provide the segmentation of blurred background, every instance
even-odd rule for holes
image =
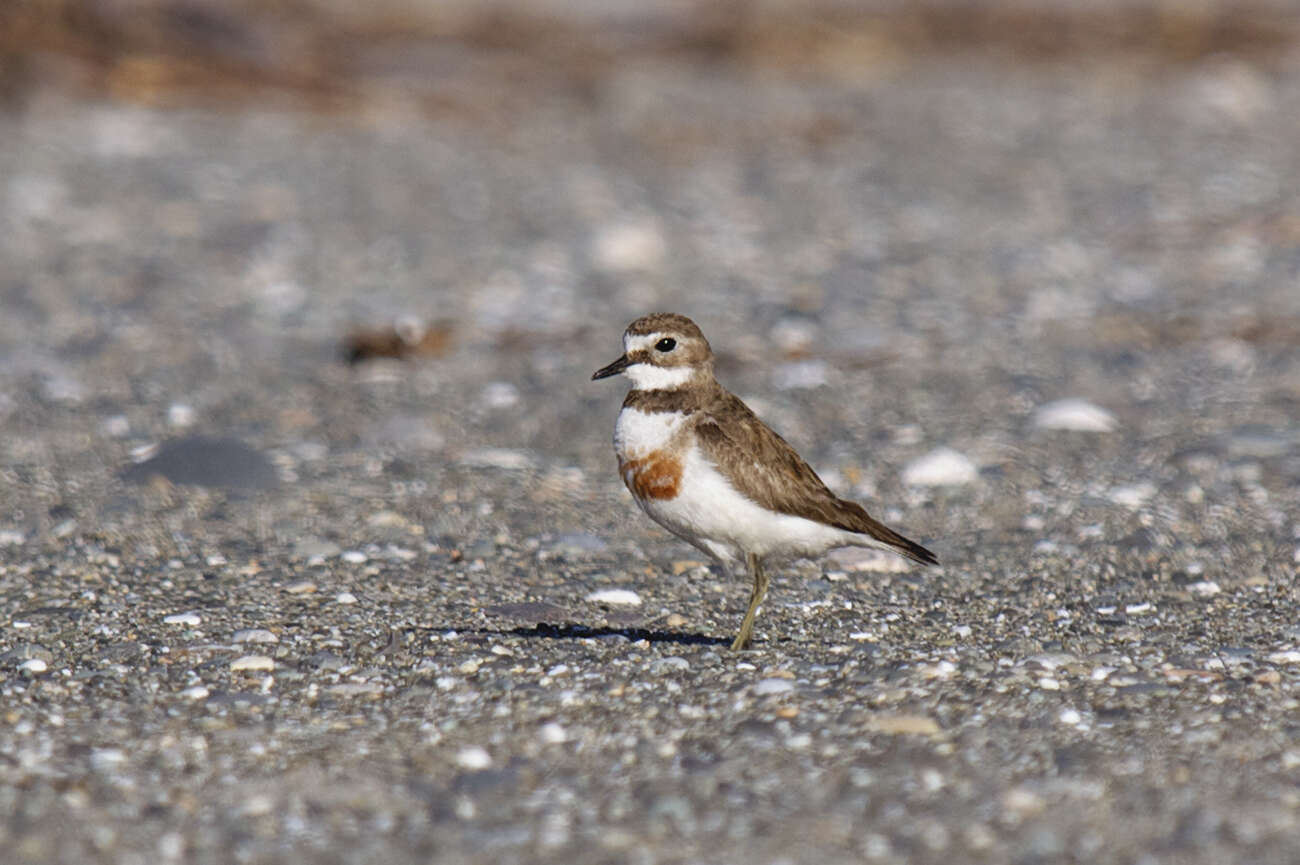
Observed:
[[[6,458],[35,499],[13,530],[39,534],[93,501],[85,481],[179,434],[232,435],[271,449],[283,472],[392,458],[415,474],[461,459],[473,447],[521,448],[603,471],[616,394],[585,379],[616,351],[622,325],[648,310],[673,309],[695,316],[717,344],[724,381],[750,397],[845,490],[898,489],[895,468],[941,447],[958,453],[957,481],[1021,466],[1031,487],[1056,455],[1037,460],[1031,412],[1062,398],[1080,398],[1109,417],[1072,422],[1127,431],[1119,449],[1226,418],[1285,438],[1299,393],[1292,368],[1260,359],[1289,354],[1300,334],[1296,14],[1289,3],[1039,2],[463,2],[287,0],[18,0],[0,6],[3,357]],[[417,358],[346,366],[376,353]]]

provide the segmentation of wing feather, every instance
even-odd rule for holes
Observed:
[[[938,560],[929,550],[897,533],[873,518],[857,503],[838,498],[785,440],[765,424],[735,395],[720,389],[718,396],[705,410],[697,413],[694,428],[706,456],[726,474],[738,491],[758,504],[779,512],[832,525],[848,531],[867,535],[924,564],[935,564]]]

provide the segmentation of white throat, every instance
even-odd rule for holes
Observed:
[[[667,368],[654,366],[647,363],[637,363],[627,368],[624,373],[631,381],[636,390],[672,390],[684,386],[694,375],[694,369],[689,366],[684,366]]]

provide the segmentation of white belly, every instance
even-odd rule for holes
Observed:
[[[699,547],[728,565],[742,561],[751,552],[761,557],[810,557],[819,555],[832,547],[861,543],[864,536],[795,516],[769,511],[742,495],[696,448],[691,448],[685,456],[677,495],[672,498],[637,500],[643,510],[668,530]]]

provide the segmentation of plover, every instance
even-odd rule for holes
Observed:
[[[743,401],[717,383],[710,345],[695,323],[681,314],[655,313],[635,320],[625,330],[623,356],[592,374],[593,381],[624,373],[633,383],[616,421],[614,444],[621,476],[640,508],[664,528],[708,554],[728,573],[743,560],[754,581],[749,605],[731,649],[740,650],[750,646],[755,617],[770,584],[763,567],[772,560],[819,556],[834,547],[857,546],[893,551],[922,564],[938,564],[935,554],[873,519],[859,504],[838,498],[785,440],[761,421]]]

